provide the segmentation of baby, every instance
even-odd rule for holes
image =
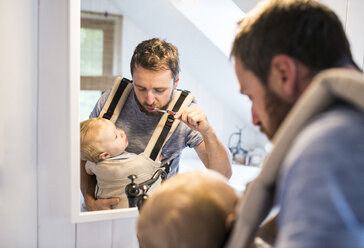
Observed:
[[[128,145],[128,140],[124,131],[116,127],[109,119],[100,118],[94,118],[81,122],[80,127],[80,135],[81,159],[86,160],[86,172],[90,175],[96,175],[97,183],[95,190],[95,198],[100,199],[113,198],[117,197],[121,199],[118,204],[112,206],[112,208],[125,208],[129,207],[128,199],[125,193],[125,187],[132,181],[128,178],[131,174],[137,176],[135,183],[139,184],[150,179],[156,170],[161,167],[161,162],[152,160],[146,157],[143,153],[138,155],[133,153],[128,153],[125,150]],[[160,177],[156,182],[150,185],[146,193],[150,196],[161,182]]]
[[[134,174],[130,168],[134,165],[137,155],[133,153],[128,153],[125,150],[128,145],[128,140],[124,131],[116,127],[113,122],[107,119],[98,117],[100,118],[92,118],[80,123],[80,137],[81,159],[88,161],[85,166],[86,172],[90,175],[96,175],[97,181],[95,192],[95,199],[116,198],[117,197],[121,199],[117,205],[112,206],[112,208],[127,208],[129,205],[124,190],[126,185],[130,183],[127,175]],[[123,163],[121,162],[128,158],[135,158],[129,162]]]
[[[115,159],[129,157],[125,151],[125,150],[128,145],[128,140],[123,130],[116,127],[113,122],[107,119],[99,117],[100,118],[92,118],[85,121],[81,122],[80,127],[80,135],[81,155],[81,159],[89,161],[96,163],[102,160],[111,158]],[[88,174],[93,174],[90,170],[86,168]]]
[[[206,171],[193,171],[180,174],[172,177],[163,183],[145,203],[141,209],[138,221],[138,238],[140,247],[157,248],[165,248],[192,247],[205,248],[222,247],[229,233],[230,228],[234,219],[234,211],[238,198],[237,194],[232,187],[227,184],[227,179],[216,172],[208,170]]]

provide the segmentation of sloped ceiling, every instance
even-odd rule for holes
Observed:
[[[177,46],[180,52],[181,68],[186,70],[202,83],[224,103],[238,117],[249,125],[250,121],[250,101],[239,93],[239,89],[232,62],[229,57],[231,43],[233,39],[237,22],[244,14],[236,5],[232,0],[195,0],[193,3],[185,5],[179,1],[173,0],[106,0],[102,4],[109,9],[128,18],[144,31],[152,37],[158,37],[165,38]],[[97,0],[88,0],[88,2],[95,2],[95,5],[100,5]]]
[[[246,13],[252,9],[260,0],[233,0],[233,1],[240,9]]]

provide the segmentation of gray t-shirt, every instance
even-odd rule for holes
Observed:
[[[281,207],[279,219],[279,236],[275,247],[364,247],[364,118],[363,112],[345,104],[337,104],[329,110],[319,115],[308,125],[304,128],[296,139],[284,161],[279,181],[279,188],[277,199]]]
[[[135,98],[134,89],[132,89],[126,101],[116,122],[116,126],[124,130],[128,139],[129,144],[126,150],[128,152],[139,154],[143,152],[149,141],[162,115],[162,114],[155,116],[147,115],[140,110]],[[162,164],[173,160],[170,166],[170,171],[168,177],[178,172],[181,151],[186,147],[194,148],[203,141],[202,135],[198,132],[191,129],[181,121],[174,132],[166,143],[162,150]],[[98,117],[111,91],[111,88],[102,95],[90,115],[90,118]]]

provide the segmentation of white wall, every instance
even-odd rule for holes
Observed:
[[[75,242],[75,226],[70,221],[70,166],[72,165],[70,149],[71,145],[70,128],[70,101],[71,97],[69,80],[70,76],[69,62],[70,64],[69,45],[70,30],[69,23],[69,3],[65,1],[52,1],[40,0],[38,4],[38,28],[38,116],[37,120],[38,130],[37,147],[38,151],[37,174],[38,196],[37,200],[38,214],[38,247],[72,247]]]
[[[77,160],[72,162],[70,122],[70,113],[76,107],[69,104],[71,94],[69,82],[70,73],[69,62],[70,45],[68,41],[70,33],[69,20],[69,1],[25,0],[14,0],[12,1],[0,1],[0,28],[2,35],[0,46],[0,73],[1,77],[0,92],[1,115],[0,132],[0,247],[126,247],[130,248],[137,247],[134,228],[135,219],[126,219],[78,224],[72,224],[70,220],[70,164],[77,164]],[[363,67],[364,48],[362,22],[363,4],[356,0],[350,0],[344,8],[348,10],[345,20],[357,62]],[[215,101],[212,95],[199,95],[204,100]],[[192,84],[194,76],[187,72],[185,76]],[[216,129],[220,129],[221,121],[217,121]],[[342,1],[335,1],[331,3],[340,4],[340,10]],[[193,84],[188,87],[200,87]],[[213,107],[220,111],[219,107]]]
[[[364,28],[361,26],[364,22],[364,17],[363,13],[364,7],[364,1],[358,0],[352,0],[348,2],[348,6],[347,19],[345,23],[346,25],[346,31],[347,31],[351,46],[351,48],[355,62],[358,64],[360,68],[364,69]]]
[[[37,247],[37,132],[37,104],[38,99],[37,90],[38,86],[37,79],[37,61],[38,9],[36,0],[15,0],[13,1],[0,1],[0,28],[1,32],[0,47],[0,73],[1,77],[0,90],[1,115],[0,130],[0,247]]]

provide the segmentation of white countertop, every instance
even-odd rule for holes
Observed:
[[[245,189],[247,183],[253,180],[259,173],[261,169],[256,167],[251,166],[247,166],[239,164],[232,164],[232,176],[229,181],[229,183],[238,193],[242,193]],[[202,170],[206,169],[202,162],[198,159],[194,159],[184,158],[180,160],[180,167],[179,172],[181,173],[193,170]]]

